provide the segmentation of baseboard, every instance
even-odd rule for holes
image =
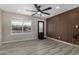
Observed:
[[[63,41],[59,40],[46,36],[47,39],[50,39],[56,41],[67,44],[72,46],[79,47],[79,46],[74,44]]]
[[[36,38],[29,38],[27,39],[17,40],[11,41],[1,42],[1,44],[8,43],[18,42],[22,41],[33,40],[38,39]]]

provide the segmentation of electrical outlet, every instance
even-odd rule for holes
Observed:
[[[58,36],[58,40],[59,39],[62,37]]]

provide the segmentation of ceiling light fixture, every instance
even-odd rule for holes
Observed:
[[[61,7],[57,6],[56,9],[59,9]]]
[[[39,14],[41,14],[41,12],[36,13]]]

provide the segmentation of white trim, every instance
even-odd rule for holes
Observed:
[[[29,33],[25,32],[23,32],[23,25],[25,21],[24,18],[20,17],[22,18],[15,17],[14,16],[10,22],[10,30],[11,35],[19,35],[28,34],[32,34],[32,24],[33,24],[32,20],[30,20],[31,24],[31,31]],[[12,30],[12,23],[11,22],[14,20],[21,20],[22,22],[22,29],[21,33],[13,33]]]
[[[33,40],[38,39],[36,38],[26,38],[28,39],[17,40],[11,41],[1,42],[1,44],[7,43],[18,42],[22,41]]]
[[[0,47],[2,45],[0,41]]]
[[[24,32],[20,33],[12,33],[11,31],[11,35],[21,35],[28,34],[32,34],[32,32],[28,33],[22,33]]]
[[[46,36],[47,39],[50,39],[56,41],[67,44],[72,46],[79,47],[79,46],[74,44],[63,41],[59,40]]]

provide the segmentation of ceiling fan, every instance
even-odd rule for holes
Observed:
[[[40,6],[36,4],[34,4],[34,8],[35,7],[37,11],[31,10],[25,10],[28,11],[35,12],[35,13],[31,15],[33,16],[37,14],[41,14],[39,15],[43,14],[50,15],[50,13],[44,12],[53,8],[51,7],[49,7],[45,9],[41,10],[41,6]]]

